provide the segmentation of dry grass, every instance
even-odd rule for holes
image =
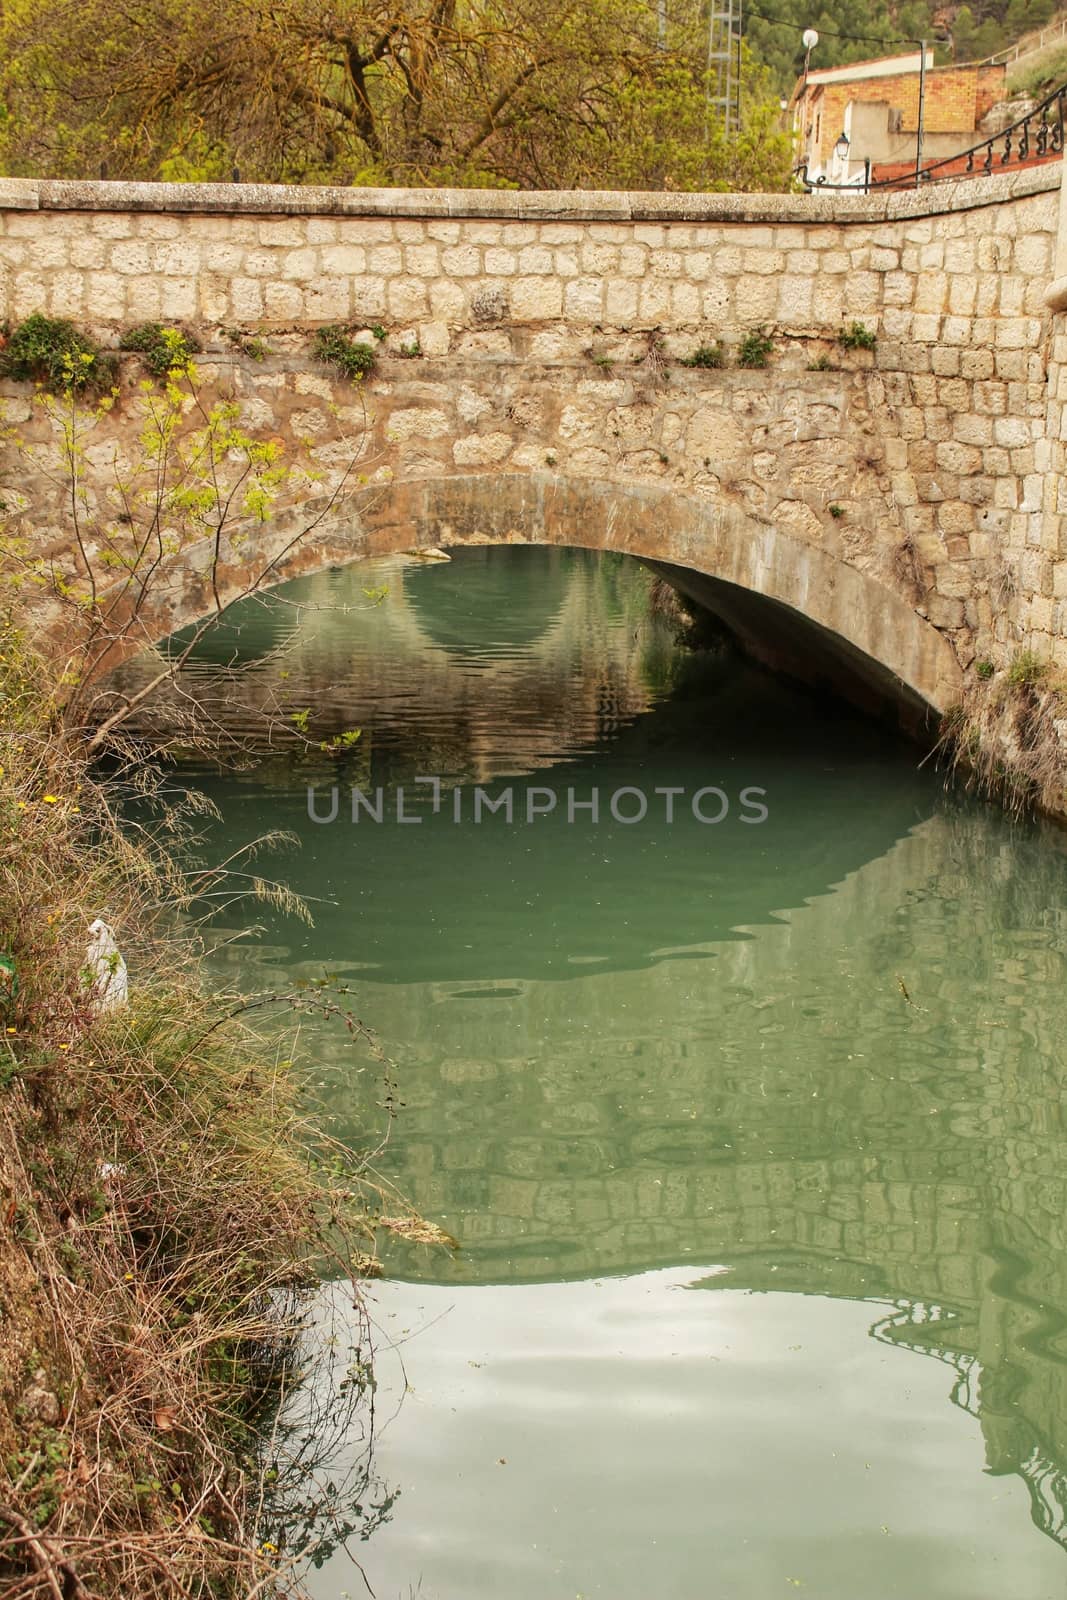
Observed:
[[[1064,801],[1062,751],[1054,723],[1064,716],[1067,683],[1045,663],[1028,651],[1020,651],[1000,674],[988,679],[978,678],[968,687],[961,702],[946,714],[938,749],[952,771],[960,774],[971,788],[1001,803],[1015,817],[1037,810],[1060,814]]]
[[[0,635],[0,953],[15,970],[0,992],[0,1587],[6,1599],[256,1595],[298,1591],[279,1525],[301,1530],[301,1543],[344,1538],[344,1493],[327,1487],[331,1464],[284,1433],[280,1407],[313,1358],[301,1330],[301,1307],[325,1257],[348,1279],[358,1309],[358,1277],[369,1268],[383,1197],[365,1162],[327,1144],[303,1116],[291,1056],[293,1011],[341,1002],[294,996],[209,997],[201,987],[196,947],[176,930],[191,887],[153,835],[117,821],[116,793],[50,737],[51,709],[36,665],[11,629]],[[103,1015],[85,967],[86,926],[100,914],[115,926],[132,975],[129,1007]],[[334,1444],[367,1398],[369,1383],[351,1381],[343,1395],[321,1394]],[[350,1373],[369,1371],[358,1318]],[[280,1007],[288,1028],[271,1025]]]

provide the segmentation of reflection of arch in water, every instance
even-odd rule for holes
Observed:
[[[463,551],[461,560],[444,563],[415,562],[405,568],[401,578],[405,596],[426,640],[463,662],[489,658],[495,663],[510,655],[523,655],[553,627],[565,605],[573,576],[563,550],[547,551],[548,560],[539,560],[532,583],[521,557],[528,552],[499,546],[482,546]]]

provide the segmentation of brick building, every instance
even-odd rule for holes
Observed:
[[[868,161],[877,180],[879,167],[900,171],[914,164],[919,117],[920,51],[910,54],[812,71],[798,81],[790,105],[798,162],[807,164],[808,177],[832,182],[861,181]],[[1006,95],[1006,65],[985,63],[934,67],[932,49],[926,51],[923,164],[954,156],[980,139],[983,120]],[[842,133],[848,138],[848,155],[842,159],[833,150]]]

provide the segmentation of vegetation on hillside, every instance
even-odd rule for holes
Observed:
[[[15,174],[96,177],[104,165],[110,177],[228,181],[236,168],[243,180],[354,184],[445,184],[530,187],[777,188],[788,182],[790,151],[770,77],[750,56],[744,64],[744,125],[739,137],[728,139],[709,104],[706,13],[698,0],[674,0],[662,9],[647,0],[419,0],[343,0],[324,6],[317,0],[222,0],[205,10],[182,0],[16,0],[0,20],[0,169]]]
[[[930,0],[842,0],[832,7],[820,0],[814,7],[803,0],[756,0],[752,8],[746,8],[745,34],[753,56],[768,68],[781,94],[788,94],[804,65],[803,31],[813,27],[821,36],[809,62],[812,68],[825,68],[913,49],[921,38],[934,48],[938,63],[975,61],[991,56],[1049,20],[1055,9],[1054,0],[975,0],[970,4],[945,6]]]

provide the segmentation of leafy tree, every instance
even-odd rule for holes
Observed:
[[[251,180],[555,187],[621,184],[682,187],[780,187],[789,172],[788,148],[776,128],[776,107],[769,77],[749,61],[744,68],[745,125],[740,140],[728,140],[708,108],[705,17],[700,0],[674,0],[663,13],[647,0],[393,0],[220,0],[207,10],[176,0],[20,0],[0,26],[0,89],[8,114],[0,129],[0,159],[11,172],[87,175],[107,161],[111,175],[185,180],[229,178],[234,165]]]

